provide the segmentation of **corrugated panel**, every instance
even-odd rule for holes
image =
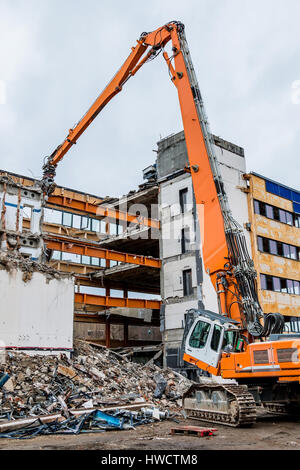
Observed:
[[[293,201],[294,201],[300,204],[300,193],[298,192],[293,191],[292,193]]]
[[[266,191],[294,202],[294,209],[296,213],[300,213],[300,192],[295,191],[286,187],[271,181],[265,180],[266,187]]]
[[[292,362],[296,361],[299,359],[298,352],[297,348],[290,348],[286,349],[278,349],[277,352],[278,361],[279,363]]]
[[[298,214],[300,214],[300,204],[295,202],[293,202],[294,212]]]
[[[257,350],[259,351],[254,351],[254,363],[257,364],[265,364],[269,363],[269,361],[268,350]]]

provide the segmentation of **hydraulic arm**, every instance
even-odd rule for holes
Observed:
[[[142,65],[152,60],[161,53],[166,61],[171,79],[178,92],[189,160],[189,171],[191,172],[200,225],[204,264],[218,295],[220,313],[237,321],[246,335],[256,337],[265,336],[269,331],[281,332],[283,321],[280,315],[267,316],[265,325],[262,324],[263,313],[258,300],[256,282],[256,271],[248,253],[243,230],[232,217],[214,149],[201,95],[185,36],[184,25],[179,22],[173,21],[150,33],[143,33],[127,59],[113,78],[75,127],[69,131],[68,135],[61,145],[48,157],[43,167],[43,176],[42,187],[49,195],[53,189],[56,167],[72,146],[76,144],[81,135],[113,97],[120,92],[127,81],[136,74]],[[172,52],[170,57],[164,48],[170,41],[172,46]],[[202,219],[205,223],[201,224]]]

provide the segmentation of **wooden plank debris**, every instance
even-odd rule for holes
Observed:
[[[191,426],[181,426],[183,427],[171,428],[171,434],[174,435],[181,435],[190,436],[203,437],[214,436],[217,431],[217,429],[213,428],[203,428]]]

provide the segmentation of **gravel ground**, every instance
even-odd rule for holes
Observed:
[[[261,413],[254,428],[246,429],[237,429],[218,425],[214,426],[218,429],[216,436],[204,438],[185,436],[170,436],[170,428],[178,426],[175,422],[167,421],[144,426],[130,431],[114,431],[97,434],[83,434],[76,436],[44,436],[28,440],[10,440],[4,439],[0,440],[0,450],[133,450],[196,450],[279,450],[300,450],[300,421]],[[208,425],[199,421],[189,420],[182,420],[180,424],[208,427]]]

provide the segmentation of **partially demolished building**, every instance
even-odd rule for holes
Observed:
[[[161,342],[159,321],[160,301],[160,293],[159,222],[143,215],[142,208],[150,209],[152,204],[156,207],[158,188],[156,184],[148,183],[121,200],[110,198],[105,199],[65,188],[57,187],[55,191],[42,207],[42,195],[37,182],[33,179],[2,171],[3,186],[2,207],[2,249],[9,253],[18,253],[22,260],[35,263],[43,272],[44,264],[55,271],[59,280],[71,279],[71,310],[64,315],[58,307],[58,301],[52,302],[49,289],[48,301],[56,308],[56,322],[57,326],[65,318],[72,333],[74,320],[74,336],[102,343],[107,346],[154,345]],[[24,320],[23,310],[27,307],[21,289],[17,285],[19,302],[23,303],[23,309],[15,309]],[[9,346],[21,348],[21,344],[26,347],[25,343],[12,341]],[[45,303],[43,309],[48,316],[50,311]],[[130,212],[132,207],[139,210],[138,215]],[[69,346],[72,347],[73,332],[70,336]],[[40,289],[31,283],[32,289]],[[43,328],[47,329],[48,318]],[[48,348],[53,351],[53,344]],[[48,294],[42,295],[46,300]],[[65,289],[66,298],[69,292]]]

